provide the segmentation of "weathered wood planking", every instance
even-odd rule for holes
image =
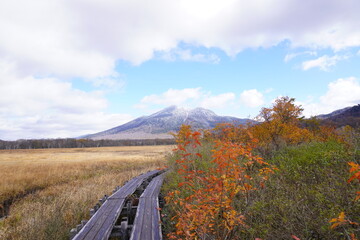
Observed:
[[[159,205],[158,197],[163,180],[165,174],[163,173],[153,179],[140,197],[138,206],[135,218],[131,235],[130,240],[158,240],[162,239],[161,226],[160,220]]]
[[[81,230],[73,239],[74,240],[90,239],[103,240],[108,239],[125,203],[126,198],[130,195],[134,193],[138,187],[142,184],[144,180],[160,172],[159,170],[154,170],[136,177],[127,182],[127,183],[116,192],[109,197],[94,215],[86,224]]]
[[[130,180],[122,187],[108,198],[110,199],[125,198],[129,195],[133,194],[137,188],[141,185],[144,180],[152,176],[153,175],[157,174],[161,171],[159,170],[154,170],[149,172],[148,172],[138,176]]]

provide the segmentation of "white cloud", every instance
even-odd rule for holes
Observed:
[[[7,118],[3,118],[2,113],[0,116],[0,134],[2,140],[30,139],[35,138],[37,139],[42,138],[59,138],[78,137],[82,135],[98,132],[130,121],[133,118],[127,114],[106,114],[102,112],[88,112],[81,115],[77,114],[62,113],[54,114],[49,114],[39,113],[38,115],[32,116],[28,115],[20,118],[7,115]]]
[[[211,63],[216,64],[220,62],[220,58],[215,54],[206,54],[198,53],[194,54],[191,50],[187,49],[186,50],[180,49],[175,49],[161,54],[161,58],[168,61],[174,61],[178,60],[187,61],[198,62]]]
[[[224,107],[230,103],[235,99],[235,94],[230,92],[229,93],[225,93],[213,96],[208,96],[204,97],[204,98],[200,104],[201,107],[208,108],[219,108]]]
[[[329,113],[336,110],[347,107],[355,105],[360,103],[360,84],[359,80],[353,77],[348,78],[343,78],[329,83],[327,91],[325,95],[321,96],[317,102],[310,101],[302,104],[304,108],[304,115],[308,117],[320,114]]]
[[[146,96],[142,98],[139,104],[135,105],[136,108],[140,108],[142,109],[150,107],[148,106],[160,105],[164,106],[175,105],[190,108],[196,107],[200,106],[206,108],[219,108],[223,107],[232,103],[235,98],[235,94],[230,92],[214,95],[209,92],[204,91],[200,88],[186,88],[184,89],[170,89],[165,92],[161,94],[154,94]]]
[[[2,4],[0,12],[0,54],[16,62],[19,68],[24,74],[49,75],[54,74],[64,76],[72,76],[88,78],[93,78],[107,76],[114,73],[114,58],[109,55],[105,55],[96,49],[92,49],[84,46],[85,42],[77,32],[75,20],[76,12],[71,11],[64,1],[55,0],[50,2],[46,1],[38,1],[34,4],[27,1],[13,1]]]
[[[269,88],[265,90],[264,93],[270,93],[274,91],[274,89],[273,88]]]
[[[262,93],[255,89],[250,89],[252,90],[246,90],[241,93],[240,98],[241,102],[246,106],[251,107],[258,107],[264,104],[264,98]]]
[[[348,106],[353,105],[360,103],[360,85],[359,81],[355,78],[354,77],[350,77],[350,78],[343,79],[339,79],[333,82],[329,83],[328,88],[328,90],[326,94],[320,98],[322,102],[332,106],[335,108]]]
[[[298,53],[290,53],[292,54],[287,54],[284,59],[285,62],[288,62],[299,55]]]
[[[73,88],[71,83],[61,81],[55,78],[35,78],[31,76],[19,76],[14,71],[14,65],[4,62],[0,62],[0,133],[1,139],[34,138],[65,137],[76,137],[86,133],[91,133],[113,127],[131,119],[131,116],[118,114],[106,114],[103,112],[107,106],[107,102],[101,92],[85,92]]]
[[[258,0],[254,1],[222,1],[218,0],[210,1],[193,1],[187,0],[174,3],[163,0],[152,1],[152,7],[147,7],[147,4],[140,0],[134,1],[117,1],[86,1],[81,1],[78,10],[83,19],[88,20],[84,23],[91,26],[91,31],[85,32],[94,38],[93,42],[100,38],[95,36],[94,32],[99,31],[112,46],[114,42],[118,44],[115,48],[122,58],[138,63],[151,58],[154,51],[168,50],[176,47],[179,41],[207,47],[217,47],[226,51],[230,56],[246,48],[268,47],[276,45],[284,40],[288,40],[295,46],[301,46],[319,48],[327,47],[338,49],[360,45],[360,32],[357,27],[357,23],[360,18],[356,10],[359,3],[330,2],[321,0],[313,4],[306,5],[298,1],[287,1],[271,0],[266,2]],[[106,24],[117,22],[119,27],[114,28]],[[347,12],[346,16],[343,12]]]
[[[100,78],[91,79],[90,81],[92,82],[95,87],[103,87],[108,90],[110,89],[113,90],[120,90],[125,84],[125,82],[119,79],[119,78],[118,74],[114,74],[116,75],[112,76]]]
[[[331,57],[325,55],[313,60],[304,61],[302,64],[302,69],[306,71],[307,70],[318,67],[319,68],[323,71],[327,71],[332,67],[336,65],[338,61],[344,60],[348,58],[347,56],[341,56],[335,55]]]
[[[306,5],[302,1],[262,0],[247,1],[243,0],[233,0],[227,1],[213,0],[209,1],[201,0],[195,2],[190,0],[177,1],[155,0],[150,3],[143,0],[127,0],[123,1],[111,0],[100,1],[94,0],[79,0],[65,1],[59,0],[30,2],[25,0],[3,1],[0,10],[0,57],[15,61],[20,71],[27,75],[75,76],[85,78],[102,78],[113,75],[115,70],[115,61],[119,59],[139,64],[152,58],[155,52],[166,52],[177,48],[180,41],[194,46],[213,47],[221,49],[230,55],[234,55],[247,48],[270,47],[286,40],[290,42],[291,47],[331,48],[335,51],[350,47],[360,47],[360,29],[358,29],[360,1],[333,1],[319,0]],[[201,61],[217,61],[217,56],[185,53],[178,58]]]
[[[188,100],[192,100],[200,98],[201,94],[201,89],[199,88],[186,88],[181,90],[177,89],[170,89],[163,93],[159,95],[154,94],[143,97],[140,103],[140,105],[156,104],[159,105],[181,105],[188,101]]]
[[[284,59],[285,62],[288,62],[295,58],[299,56],[305,55],[316,56],[317,54],[317,52],[315,51],[305,51],[303,52],[291,53],[286,55]]]

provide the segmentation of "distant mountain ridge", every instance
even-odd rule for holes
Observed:
[[[174,106],[171,106],[148,116],[142,116],[122,125],[97,133],[80,137],[94,140],[107,139],[119,140],[122,139],[168,139],[173,137],[168,132],[177,132],[182,124],[189,124],[195,129],[209,129],[214,127],[218,124],[227,122],[239,124],[243,124],[255,121],[248,119],[244,119],[228,116],[219,116],[210,110],[202,108],[197,108],[188,110]],[[324,114],[316,116],[323,124],[330,124],[339,127],[347,125],[354,127],[360,127],[360,103],[358,105],[337,110],[328,114]]]
[[[321,119],[325,119],[329,118],[334,117],[341,114],[345,112],[349,109],[353,107],[347,107],[345,108],[336,110],[328,114],[325,114],[317,115],[317,118]]]
[[[160,111],[148,116],[144,116],[119,126],[97,133],[82,137],[85,138],[97,140],[102,139],[159,139],[173,138],[168,132],[174,132],[178,130],[182,124],[189,124],[195,129],[207,129],[215,127],[218,123],[233,122],[239,124],[243,124],[253,120],[247,119],[243,119],[227,116],[219,116],[210,110],[202,108],[197,108],[190,110],[188,110],[174,106],[170,106]]]
[[[316,116],[320,119],[324,122],[324,123],[333,125],[337,127],[341,127],[347,125],[356,128],[360,127],[360,104],[359,104],[352,107],[348,107],[341,109],[335,111],[329,114],[327,114]]]

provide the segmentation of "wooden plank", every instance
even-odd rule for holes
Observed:
[[[159,170],[155,170],[138,176],[134,178],[129,181],[115,193],[109,197],[94,215],[86,224],[81,230],[73,239],[75,240],[90,239],[103,240],[108,239],[111,233],[112,229],[116,222],[118,218],[125,203],[125,199],[130,195],[134,193],[138,187],[142,184],[144,180],[154,175],[159,173]]]
[[[115,199],[113,200],[107,200],[99,209],[95,214],[74,238],[74,240],[87,239],[107,239],[111,232],[113,225],[109,224],[104,226],[105,221],[110,219],[110,220],[114,225],[120,213],[123,205],[124,205],[125,199]],[[107,237],[106,235],[100,236],[97,234],[102,230],[100,229],[104,229],[104,233],[105,232],[111,231]]]
[[[158,240],[162,239],[161,226],[160,221],[159,204],[158,197],[162,183],[164,178],[164,174],[161,174],[153,179],[140,197],[137,212],[135,218],[131,235],[130,240]]]
[[[134,193],[137,188],[141,185],[143,181],[151,176],[160,172],[159,170],[153,170],[155,171],[151,171],[138,176],[130,180],[120,189],[119,190],[109,197],[109,199],[118,198],[124,198],[124,196],[126,197]]]
[[[164,173],[156,177],[150,182],[149,186],[148,186],[140,197],[140,198],[144,198],[153,197],[158,198],[164,177]]]
[[[116,212],[117,213],[112,212],[104,221],[102,228],[100,228],[96,235],[94,239],[108,239],[116,222],[118,218],[121,213],[122,208],[117,208],[117,206],[115,210]],[[109,200],[112,201],[116,202],[120,200],[120,201],[123,199],[113,199]],[[89,239],[91,239],[90,237]]]

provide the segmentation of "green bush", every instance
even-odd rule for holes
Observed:
[[[316,142],[304,144],[297,146],[286,147],[278,151],[272,159],[268,160],[269,163],[274,164],[280,168],[278,172],[270,178],[266,185],[266,188],[256,193],[253,197],[252,204],[246,207],[247,215],[247,221],[250,227],[247,232],[243,233],[244,238],[255,237],[261,237],[267,239],[288,239],[293,234],[302,239],[334,239],[341,238],[342,233],[334,230],[330,230],[330,225],[329,220],[338,216],[341,211],[345,211],[350,219],[354,221],[360,222],[360,204],[353,201],[356,190],[354,186],[346,182],[349,176],[347,162],[351,157],[344,145],[337,142],[330,141],[328,142]]]

